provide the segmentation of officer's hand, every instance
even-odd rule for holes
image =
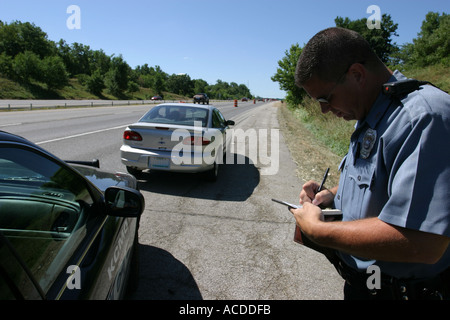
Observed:
[[[294,216],[296,223],[302,230],[306,235],[312,235],[312,227],[318,223],[325,220],[322,211],[319,207],[312,204],[306,201],[302,208],[295,209],[291,208],[290,211]]]
[[[304,184],[300,193],[300,198],[299,202],[303,205],[305,202],[309,202],[317,206],[321,205],[323,207],[329,207],[333,204],[334,194],[331,190],[325,189],[318,193],[316,193],[320,185],[314,181],[309,181]]]
[[[304,184],[300,193],[300,204],[302,204],[302,205],[307,202],[311,203],[315,198],[316,194],[316,190],[318,189],[320,185],[316,182],[311,180],[312,181],[309,181]]]

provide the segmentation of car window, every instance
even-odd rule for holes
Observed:
[[[226,126],[225,121],[225,120],[220,112],[219,112],[216,108],[213,113],[213,127],[216,128],[223,128]]]
[[[165,124],[169,124],[187,126],[197,126],[201,124],[202,127],[206,127],[207,123],[208,115],[208,109],[179,106],[158,106],[153,108],[138,121],[141,122],[152,123]]]
[[[0,232],[2,236],[10,245],[0,247],[0,267],[7,272],[12,280],[26,296],[28,289],[22,286],[25,275],[22,268],[17,268],[17,261],[3,258],[11,255],[11,251],[20,256],[45,293],[61,272],[77,246],[84,237],[86,232],[84,226],[88,208],[92,205],[93,201],[87,188],[85,180],[77,173],[30,149],[10,147],[0,147]],[[0,300],[5,291],[0,282]]]
[[[220,120],[224,127],[225,125],[226,127],[226,121],[224,117],[220,111],[218,110],[214,110],[217,112],[217,116],[218,116]]]

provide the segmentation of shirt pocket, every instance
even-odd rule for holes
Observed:
[[[359,219],[373,216],[372,209],[370,205],[371,201],[371,188],[375,180],[375,167],[373,164],[365,162],[365,163],[353,166],[349,166],[348,170],[347,181],[350,188],[346,188],[347,193],[343,196],[347,198],[347,206],[350,220]]]

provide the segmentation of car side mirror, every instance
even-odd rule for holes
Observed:
[[[232,120],[227,120],[226,123],[228,125],[235,125],[235,122]]]
[[[143,195],[137,190],[131,188],[123,187],[117,187],[113,186],[106,189],[105,192],[105,199],[106,205],[107,215],[121,217],[139,217],[142,213],[145,207],[145,201]]]

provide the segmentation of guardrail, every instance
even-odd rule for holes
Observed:
[[[186,103],[193,103],[192,99],[187,100],[0,100],[0,111],[26,110],[41,109],[50,108],[48,109],[59,108],[86,107],[113,106],[140,105],[150,104],[171,103],[181,102]],[[210,104],[217,102],[226,102],[226,100],[210,100]]]

